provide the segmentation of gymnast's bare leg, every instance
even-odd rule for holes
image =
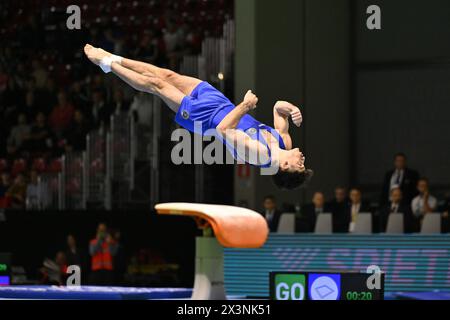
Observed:
[[[124,58],[122,58],[121,63],[113,63],[111,66],[111,71],[136,90],[155,94],[162,98],[173,111],[177,112],[180,105],[185,96],[189,96],[192,92],[202,81],[202,80],[187,76],[181,75],[171,70],[158,67],[151,64]],[[84,49],[86,55],[94,64],[99,65],[103,58],[112,56],[112,54],[102,49],[94,47],[90,45],[86,45]]]

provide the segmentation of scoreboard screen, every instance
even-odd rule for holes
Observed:
[[[384,300],[384,273],[377,274],[350,272],[338,272],[334,273],[330,272],[271,272],[270,277],[270,294],[272,300],[371,300]]]
[[[11,282],[11,255],[6,253],[0,253],[0,286],[9,286]]]

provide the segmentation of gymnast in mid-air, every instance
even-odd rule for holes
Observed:
[[[272,174],[274,183],[280,188],[287,189],[294,189],[306,184],[314,172],[305,168],[305,158],[298,148],[293,148],[292,141],[289,131],[289,119],[299,128],[303,119],[299,108],[290,103],[283,101],[278,101],[273,108],[274,128],[261,123],[247,113],[257,107],[258,97],[249,90],[246,94],[243,101],[239,105],[235,105],[219,91],[207,82],[146,63],[125,58],[112,54],[100,48],[96,48],[88,44],[83,50],[90,61],[97,65],[106,73],[112,72],[134,89],[159,96],[176,114],[175,121],[182,127],[192,132],[203,134],[214,131],[221,140],[228,148],[236,159],[261,168],[276,168]]]

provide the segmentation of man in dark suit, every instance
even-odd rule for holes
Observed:
[[[278,210],[277,211],[277,206],[276,201],[274,196],[269,195],[269,196],[264,197],[263,204],[264,209],[263,209],[261,213],[266,220],[268,224],[269,228],[271,232],[276,232],[278,228],[280,218],[282,213]]]
[[[386,230],[388,218],[391,213],[403,213],[404,217],[404,232],[411,232],[412,224],[411,226],[412,221],[412,217],[411,206],[403,200],[403,195],[401,189],[398,187],[396,187],[391,190],[390,195],[390,201],[385,205],[380,208],[379,212],[380,224],[381,226],[380,231],[385,232]]]
[[[349,205],[345,208],[344,212],[344,216],[341,223],[340,227],[343,232],[353,232],[359,213],[366,213],[370,212],[370,208],[369,204],[362,199],[362,194],[360,189],[356,188],[352,188],[350,191],[350,201]]]
[[[297,223],[298,227],[302,229],[301,231],[310,232],[314,232],[315,228],[316,221],[319,214],[327,212],[325,208],[325,198],[323,192],[317,192],[313,194],[312,203],[306,205],[302,208],[301,213],[301,217]]]
[[[388,204],[390,194],[390,190],[398,186],[399,186],[402,192],[404,201],[406,203],[410,203],[413,198],[417,195],[417,191],[416,186],[419,178],[419,174],[417,171],[409,169],[407,166],[407,160],[405,154],[400,153],[395,156],[394,163],[394,169],[389,171],[385,175],[381,194],[380,205],[382,206]]]
[[[326,211],[331,212],[333,221],[333,232],[336,233],[348,232],[348,219],[345,218],[346,210],[349,204],[349,200],[347,196],[347,189],[341,186],[335,187],[335,196],[333,200],[329,201],[326,205]]]

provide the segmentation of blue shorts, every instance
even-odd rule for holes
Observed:
[[[192,132],[204,135],[207,130],[215,129],[217,124],[212,121],[217,113],[225,107],[234,108],[234,104],[219,91],[207,82],[202,82],[194,89],[190,96],[185,96],[175,117],[175,121],[184,128]],[[195,126],[194,126],[195,122],[199,123]]]

